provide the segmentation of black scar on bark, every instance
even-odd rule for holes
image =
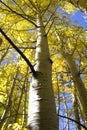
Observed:
[[[49,58],[48,58],[51,64],[53,64],[53,61]]]

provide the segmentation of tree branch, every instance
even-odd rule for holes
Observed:
[[[2,1],[0,1],[4,6],[8,8],[11,12],[23,18],[28,21],[36,27],[38,26],[30,19],[29,20],[29,16],[28,18],[24,16],[24,15],[19,13],[12,9],[6,4]]]
[[[12,41],[5,33],[0,27],[0,31],[1,33],[10,44],[21,56],[26,62],[30,68],[32,73],[34,74],[35,72],[34,68],[33,67],[33,66],[29,60],[22,52]]]
[[[84,130],[87,130],[87,127],[84,125],[73,119],[65,116],[61,115],[58,114],[59,117],[65,118],[70,120],[76,123],[84,128],[86,129]]]

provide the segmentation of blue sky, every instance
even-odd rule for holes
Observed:
[[[71,14],[71,16],[73,23],[77,23],[82,26],[85,27],[83,28],[87,30],[87,17],[85,14],[84,16],[84,13],[79,10],[74,14]],[[85,16],[86,16],[86,18],[84,18]]]

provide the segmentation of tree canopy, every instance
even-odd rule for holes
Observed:
[[[87,68],[87,31],[83,27],[78,24],[73,23],[69,15],[77,13],[76,11],[80,10],[86,13],[87,7],[87,1],[85,0],[52,0],[1,0],[0,3],[0,119],[0,129],[3,130],[7,129],[8,130],[12,129],[13,130],[26,130],[27,126],[28,114],[29,92],[30,88],[30,84],[32,81],[31,75],[35,73],[34,67],[36,66],[35,52],[36,52],[38,37],[37,31],[41,27],[45,28],[46,35],[44,32],[44,37],[47,37],[50,55],[48,58],[52,65],[52,84],[56,105],[56,110],[58,117],[58,126],[59,130],[66,129],[70,130],[73,129],[77,129],[81,130],[81,128],[87,129],[87,112]],[[42,22],[43,22],[41,26],[37,25],[37,17],[41,18]],[[47,53],[44,54],[43,50],[41,50],[45,56]],[[37,51],[40,52],[39,48]],[[40,57],[43,59],[45,57]]]

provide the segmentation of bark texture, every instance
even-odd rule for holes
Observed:
[[[74,60],[73,60],[71,55],[68,53],[63,52],[65,51],[61,51],[61,53],[63,56],[67,61],[69,65],[71,72],[74,82],[75,86],[77,90],[77,94],[78,94],[82,109],[82,111],[86,120],[87,120],[87,92],[83,82],[80,76],[79,71]]]
[[[39,14],[37,17],[37,27],[38,25],[37,32],[37,37],[36,54],[35,56],[36,64],[34,68],[36,72],[32,77],[32,81],[30,87],[29,107],[29,112],[28,119],[29,117],[28,124],[28,130],[58,130],[57,118],[56,111],[55,103],[54,98],[52,87],[52,65],[50,60],[48,44],[47,37],[45,31],[44,24],[43,26],[42,20]]]
[[[78,124],[76,124],[78,130],[81,130],[81,127],[79,124],[81,124],[80,122],[79,111],[79,106],[77,96],[76,92],[77,92],[75,88],[74,91],[74,98],[73,105],[75,117],[75,120],[79,122],[80,123]]]

